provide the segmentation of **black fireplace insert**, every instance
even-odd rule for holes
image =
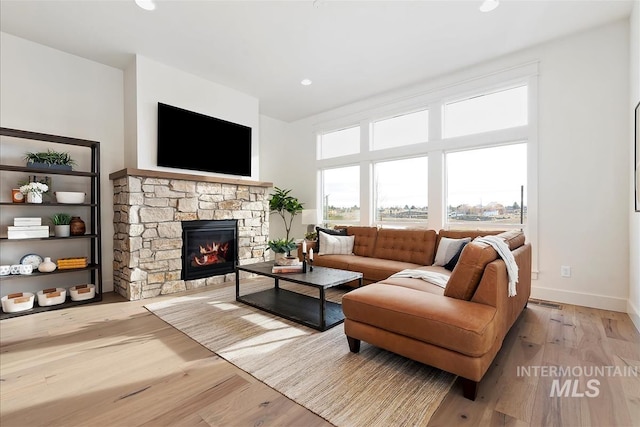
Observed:
[[[182,255],[182,280],[191,280],[226,274],[234,272],[238,261],[237,220],[199,220],[195,221],[182,221],[183,248]]]

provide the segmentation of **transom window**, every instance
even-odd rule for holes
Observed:
[[[387,148],[398,147],[428,141],[428,110],[422,110],[416,112],[404,114],[390,118],[374,121],[372,127],[372,150],[378,150]]]
[[[360,150],[360,127],[359,126],[326,133],[319,135],[319,146],[318,159],[324,159],[349,155],[358,153]]]
[[[528,100],[527,85],[508,89],[453,102],[445,103],[444,108],[444,137],[448,138],[474,134],[526,125],[528,121]]]

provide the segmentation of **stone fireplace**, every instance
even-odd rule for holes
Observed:
[[[234,279],[236,263],[244,264],[266,261],[265,250],[269,232],[269,216],[268,193],[272,183],[135,169],[126,169],[110,174],[114,191],[114,291],[131,301],[220,283]],[[216,221],[220,227],[211,241],[187,234],[186,247],[183,227],[195,226],[196,231],[209,230]],[[195,275],[189,275],[182,262],[189,262],[197,255]],[[232,248],[221,249],[235,231],[235,241]]]

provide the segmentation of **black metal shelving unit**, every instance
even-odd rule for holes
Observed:
[[[90,246],[88,266],[84,268],[57,270],[50,273],[40,273],[36,271],[30,275],[16,275],[0,276],[0,290],[2,290],[2,284],[11,281],[29,278],[42,281],[42,289],[46,289],[46,278],[54,275],[84,272],[95,286],[95,298],[79,301],[72,301],[68,294],[64,303],[50,306],[38,306],[36,297],[33,309],[12,313],[0,312],[0,320],[13,317],[97,302],[102,300],[102,270],[100,212],[100,142],[74,138],[0,127],[0,136],[41,141],[57,144],[80,146],[91,150],[91,172],[82,171],[50,169],[39,169],[19,166],[0,164],[0,171],[23,172],[34,174],[63,175],[88,178],[90,182],[90,199],[89,203],[75,204],[50,203],[34,204],[17,204],[10,202],[0,202],[1,209],[6,209],[10,206],[17,206],[31,210],[38,210],[48,206],[79,206],[84,207],[90,211],[90,223],[87,228],[87,234],[80,236],[39,238],[29,239],[16,239],[0,238],[0,244],[7,245],[15,242],[36,241],[44,246],[49,241],[58,241],[70,239],[85,239]]]

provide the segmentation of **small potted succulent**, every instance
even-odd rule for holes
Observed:
[[[52,223],[53,221],[54,227],[54,235],[57,237],[70,237],[70,224],[72,218],[70,214],[64,213],[55,213],[51,218]]]
[[[58,152],[50,149],[46,152],[26,152],[24,158],[27,163],[27,167],[39,169],[50,169],[71,170],[76,163],[67,152]]]

